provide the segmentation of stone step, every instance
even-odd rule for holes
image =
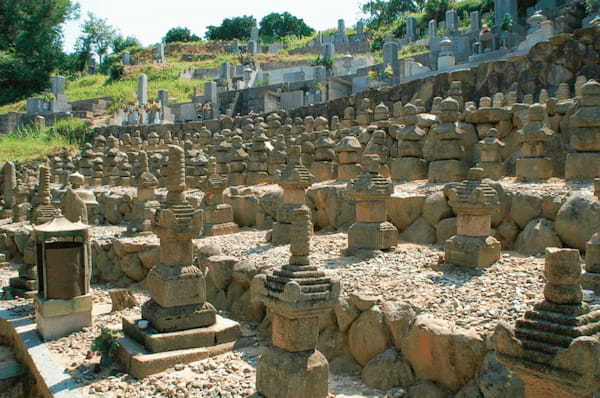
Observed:
[[[556,345],[550,344],[536,340],[527,339],[527,338],[520,339],[520,340],[525,350],[529,351],[533,351],[550,355],[555,356],[559,352],[565,348]]]
[[[573,340],[573,338],[569,336],[565,336],[545,331],[530,327],[525,327],[518,325],[515,331],[515,336],[521,340],[524,339],[541,342],[548,344],[553,344],[567,349]],[[529,326],[535,326],[535,324]]]
[[[600,323],[592,323],[585,325],[578,326],[568,325],[551,321],[541,317],[535,317],[531,316],[517,321],[517,325],[522,325],[527,328],[531,328],[574,338],[582,336],[590,336],[600,332]]]

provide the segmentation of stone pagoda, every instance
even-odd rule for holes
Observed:
[[[362,147],[356,137],[351,135],[345,135],[338,143],[335,148],[337,155],[338,164],[337,179],[341,180],[345,180],[358,178],[361,172],[360,161],[362,151]]]
[[[334,148],[336,143],[331,139],[329,130],[322,130],[317,133],[318,137],[315,143],[315,148],[314,161],[311,166],[311,173],[315,176],[318,181],[325,181],[334,179],[335,173],[335,161],[336,157]]]
[[[364,155],[362,161],[363,173],[354,182],[349,183],[348,190],[356,202],[356,221],[348,230],[348,247],[345,251],[344,255],[365,254],[372,254],[373,251],[394,249],[399,239],[398,231],[394,225],[387,221],[386,201],[391,195],[394,189],[391,180],[380,175],[380,159],[378,155]]]
[[[490,185],[482,181],[483,175],[483,170],[479,168],[473,168],[469,170],[467,180],[461,183],[449,184],[447,188],[449,199],[449,203],[457,217],[457,233],[445,242],[445,251],[446,263],[466,267],[483,267],[491,265],[501,257],[501,243],[491,236],[491,216],[499,209],[500,203],[497,191]]]
[[[17,205],[16,191],[17,187],[16,170],[14,163],[8,160],[4,165],[2,170],[3,180],[3,198],[4,204],[2,214],[2,218],[12,218]]]
[[[291,213],[292,225],[290,229],[290,247],[291,255],[289,264],[263,275],[258,275],[252,283],[256,285],[258,298],[268,307],[272,323],[272,348],[267,349],[262,355],[258,364],[256,379],[256,390],[267,398],[299,398],[303,397],[324,398],[328,397],[328,362],[324,355],[316,349],[319,332],[319,318],[337,304],[341,289],[340,281],[319,268],[310,264],[309,258],[312,227],[309,210],[304,207],[297,207]]]
[[[483,177],[498,180],[502,178],[505,174],[505,168],[502,160],[501,151],[505,146],[504,142],[498,139],[497,134],[497,130],[492,127],[478,144],[478,148],[480,153],[480,159],[477,164],[477,168],[481,168],[483,171]]]
[[[151,298],[142,307],[142,319],[123,318],[123,327],[126,338],[120,340],[120,352],[119,357],[128,372],[139,378],[161,371],[177,363],[194,361],[205,358],[210,347],[232,342],[239,336],[240,331],[237,323],[221,318],[217,315],[214,307],[206,301],[206,282],[203,272],[193,264],[193,239],[197,237],[202,228],[202,210],[194,210],[185,197],[185,175],[184,152],[181,147],[170,145],[166,202],[157,212],[153,226],[154,232],[160,237],[160,263],[149,272],[146,281]],[[160,356],[150,355],[162,352]]]
[[[398,118],[398,122],[404,125],[404,126],[396,130],[395,137],[398,141],[398,154],[399,158],[395,158],[391,163],[391,169],[390,171],[392,180],[405,181],[419,180],[427,178],[427,163],[423,156],[423,142],[426,135],[426,131],[417,126],[418,119],[416,106],[412,104],[405,104],[402,115]]]
[[[244,149],[242,137],[237,135],[232,138],[232,146],[229,160],[230,164],[229,185],[234,186],[245,185],[248,155]]]
[[[577,99],[578,104],[574,114],[569,118],[570,144],[572,152],[567,154],[565,166],[565,179],[589,180],[600,177],[600,83],[591,79],[581,87],[581,97]]]
[[[452,98],[447,98],[440,104],[440,112],[438,116],[440,123],[436,126],[432,128],[431,133],[435,141],[432,150],[432,160],[429,165],[428,174],[429,182],[434,183],[460,181],[466,173],[466,165],[464,159],[465,151],[462,140],[462,131],[458,128],[457,123],[459,115],[459,102]]]
[[[553,169],[552,160],[546,156],[546,143],[553,134],[552,130],[545,126],[544,121],[546,114],[546,110],[544,106],[540,104],[534,104],[529,107],[528,117],[528,121],[522,129],[518,131],[522,142],[521,153],[521,157],[516,160],[516,174],[517,178],[527,181],[534,181],[545,180],[553,176]]]
[[[268,140],[264,133],[264,129],[261,127],[257,127],[254,135],[250,153],[249,152],[248,172],[246,178],[246,183],[249,185],[256,185],[269,182],[268,167],[268,154],[266,144]]]
[[[287,166],[283,169],[278,184],[283,188],[283,202],[277,210],[277,222],[274,223],[272,230],[272,244],[286,244],[290,242],[290,232],[292,224],[291,216],[296,208],[304,208],[308,209],[305,204],[305,191],[314,181],[314,176],[304,166],[301,161],[301,149],[299,145],[291,145],[288,151],[288,161]]]
[[[524,317],[516,321],[515,328],[502,322],[497,326],[493,339],[499,362],[503,363],[525,383],[525,396],[533,398],[564,397],[592,397],[600,388],[600,341],[598,335],[600,331],[600,310],[583,302],[583,294],[581,286],[581,268],[579,252],[575,249],[546,248],[544,274],[546,281],[543,293],[544,300],[525,313]]]
[[[40,225],[50,221],[56,217],[60,216],[61,214],[60,210],[52,204],[50,190],[50,169],[46,166],[39,166],[39,175],[38,196],[37,205],[34,209],[32,215],[32,224],[36,225]],[[82,221],[87,222],[87,219]]]
[[[137,188],[137,196],[133,203],[132,211],[129,224],[127,229],[129,233],[152,233],[152,221],[161,204],[156,199],[155,190],[158,186],[158,179],[150,172],[149,167],[147,154],[144,150],[138,153],[138,161],[139,173],[136,180]]]
[[[201,187],[206,195],[206,206],[204,210],[204,236],[215,236],[235,233],[239,231],[238,225],[234,222],[233,209],[231,205],[224,203],[223,191],[228,187],[228,177],[217,174],[217,165],[215,157],[209,158],[209,174],[205,182]]]

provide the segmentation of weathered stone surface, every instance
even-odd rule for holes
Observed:
[[[360,312],[354,305],[351,301],[345,298],[341,298],[339,304],[334,307],[335,314],[337,319],[337,323],[339,328],[342,332],[346,332],[352,324],[360,314]]]
[[[348,340],[350,351],[353,357],[360,365],[364,366],[374,357],[384,351],[390,346],[389,335],[384,321],[384,317],[383,313],[379,307],[375,306],[360,315],[350,328],[348,335]]]
[[[416,220],[407,228],[400,234],[400,238],[405,241],[420,244],[434,244],[437,238],[436,236],[436,232],[432,226],[422,217],[420,217]]]
[[[121,268],[124,274],[131,279],[138,282],[145,279],[148,271],[142,264],[137,254],[129,254],[119,260]]]
[[[436,227],[436,231],[437,241],[438,244],[442,244],[448,239],[457,234],[457,217],[451,217],[451,218],[447,218],[440,220]]]
[[[429,381],[422,381],[408,388],[408,398],[450,398],[452,395],[452,393],[442,386],[436,383]]]
[[[481,392],[479,388],[476,380],[472,380],[462,388],[458,393],[454,395],[454,398],[482,398],[484,397]]]
[[[151,270],[152,268],[160,263],[160,248],[156,247],[153,247],[139,252],[138,255],[143,265],[146,269]]]
[[[416,318],[416,314],[413,308],[409,304],[388,301],[383,304],[382,309],[386,325],[390,332],[394,346],[400,350]]]
[[[481,392],[485,398],[520,397],[524,397],[524,386],[522,381],[514,374],[506,369],[504,365],[497,361],[495,352],[489,352],[485,357],[480,368],[478,378],[478,385]]]
[[[390,389],[397,386],[410,386],[414,381],[414,375],[409,363],[405,360],[400,352],[393,348],[391,348],[378,355],[369,361],[362,371],[361,378],[365,384],[371,387],[386,390]]]
[[[525,228],[519,235],[515,243],[515,248],[518,252],[529,255],[539,254],[544,252],[545,248],[550,247],[562,247],[562,244],[554,230],[554,223],[548,220],[540,218],[529,222]]]
[[[317,344],[317,350],[321,352],[328,360],[330,360],[341,355],[345,355],[348,351],[344,349],[346,345],[345,342],[345,334],[338,329],[334,327],[330,327],[320,331]]]
[[[434,318],[429,315],[425,314],[417,317],[402,348],[402,352],[414,369],[416,377],[421,380],[431,380],[439,383],[453,391],[457,391],[467,383],[470,379],[474,377],[485,354],[485,345],[481,337],[474,332],[455,328],[448,322]]]
[[[379,304],[382,300],[382,296],[368,292],[354,292],[350,294],[350,300],[359,311],[363,312],[368,310],[375,305]]]
[[[342,374],[354,376],[359,376],[362,371],[362,367],[353,360],[350,356],[343,355],[333,358],[330,362],[330,369],[331,373],[336,374]]]
[[[520,228],[524,228],[531,220],[539,216],[542,211],[543,199],[537,195],[528,193],[516,192],[512,198],[510,216]]]
[[[238,261],[237,257],[227,256],[212,256],[208,258],[206,263],[209,271],[208,275],[212,280],[213,284],[219,289],[223,289],[227,288],[233,279],[234,266]]]
[[[439,191],[434,193],[426,198],[424,202],[423,209],[423,217],[431,226],[435,226],[440,220],[444,218],[451,217],[453,213],[443,192]]]
[[[596,231],[600,230],[600,203],[590,194],[575,192],[570,195],[557,213],[554,227],[559,237],[567,246],[584,250],[587,242]]]
[[[138,305],[137,301],[130,291],[126,289],[110,289],[109,294],[111,299],[112,307],[111,312],[120,311],[124,309],[134,307]]]
[[[398,230],[402,231],[414,222],[421,214],[424,202],[425,202],[425,195],[420,194],[418,195],[408,195],[399,193],[391,196],[387,202],[388,216],[388,220],[398,228]]]

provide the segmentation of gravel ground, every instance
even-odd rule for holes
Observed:
[[[342,257],[340,253],[347,245],[346,233],[315,234],[312,243],[311,261],[335,273],[343,282],[343,295],[358,292],[380,295],[383,300],[407,301],[420,310],[453,322],[459,326],[473,329],[485,334],[491,332],[500,320],[512,322],[542,296],[543,280],[543,258],[522,257],[515,253],[504,253],[503,258],[491,267],[478,270],[465,270],[437,263],[443,254],[440,248],[403,243],[394,251],[366,260],[353,257]],[[47,344],[50,350],[58,355],[67,369],[81,386],[80,395],[84,397],[243,397],[254,394],[256,361],[267,344],[258,333],[256,324],[242,323],[243,335],[255,338],[252,346],[211,359],[177,367],[141,381],[122,373],[116,365],[96,374],[96,368],[99,358],[89,351],[92,342],[102,327],[120,329],[122,315],[139,314],[139,307],[110,314],[109,286],[93,286],[95,322],[93,327]],[[218,245],[224,254],[236,256],[263,267],[284,265],[289,259],[289,246],[273,246],[265,242],[266,231],[244,230],[237,234],[203,239],[197,243]],[[332,375],[330,381],[331,396],[340,398],[361,397],[382,397],[384,392],[367,388],[358,378]],[[18,306],[23,315],[33,315],[33,308],[26,299],[0,303],[0,307]],[[99,239],[112,237],[120,230],[112,228],[95,228],[94,237]],[[9,278],[16,275],[16,265],[0,269],[0,282],[5,285]],[[133,291],[140,304],[149,297],[140,286],[133,286]]]

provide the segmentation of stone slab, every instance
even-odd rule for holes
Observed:
[[[204,236],[218,236],[222,235],[233,234],[239,232],[239,226],[232,222],[227,223],[219,224],[204,224]]]
[[[212,326],[165,333],[161,333],[150,327],[146,329],[140,329],[137,325],[138,319],[124,317],[122,321],[124,331],[126,335],[145,347],[149,352],[156,353],[206,347],[234,342],[240,337],[241,331],[239,323],[228,319],[217,316],[216,322]]]
[[[34,305],[36,312],[42,316],[47,318],[67,315],[72,313],[85,312],[91,312],[93,305],[91,294],[79,296],[72,299],[45,299],[36,294],[34,297]]]
[[[39,333],[45,341],[58,339],[92,325],[92,313],[90,309],[89,311],[77,312],[65,315],[46,317],[36,311],[36,321]]]

